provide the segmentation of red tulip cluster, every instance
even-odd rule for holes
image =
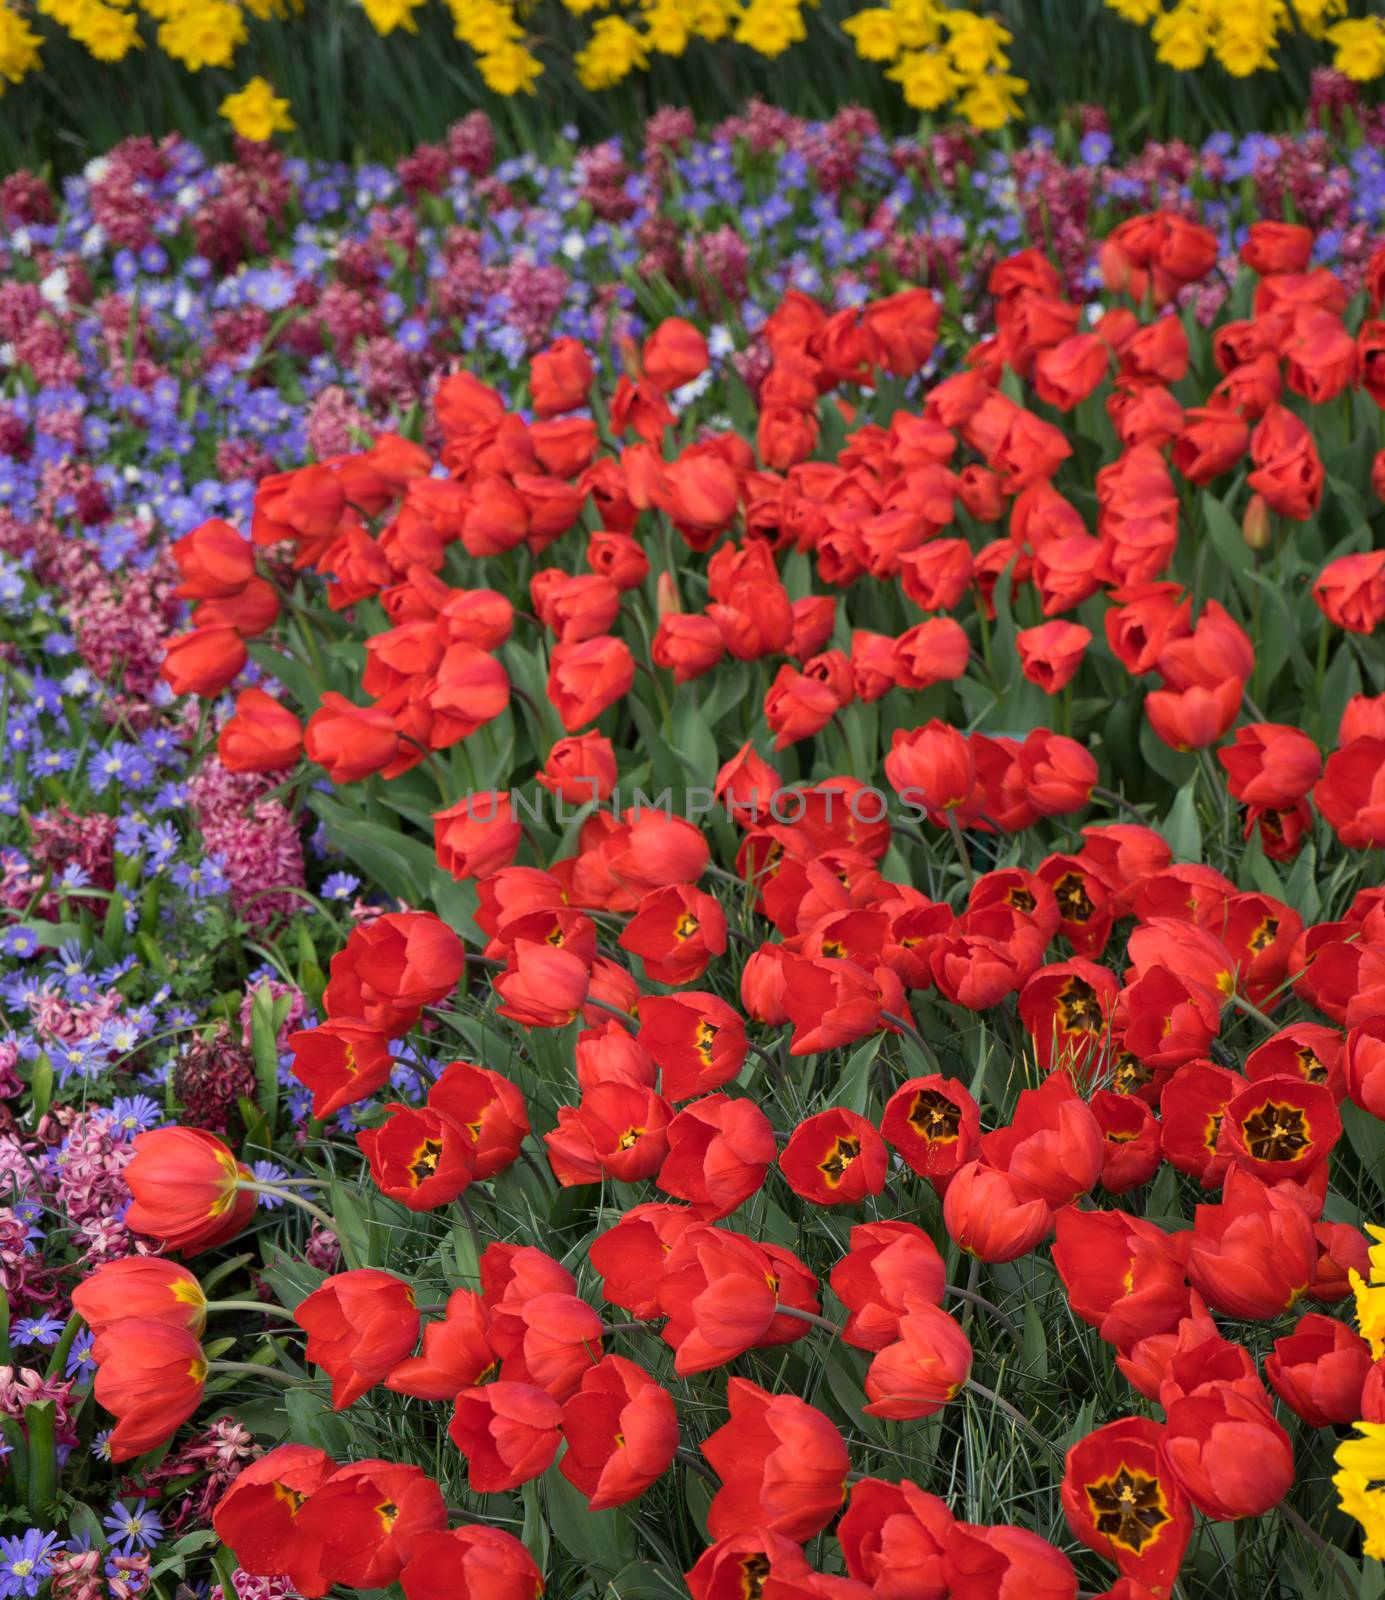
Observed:
[[[1107,287],[1134,300],[1089,320],[1037,250],[993,268],[994,330],[912,409],[878,410],[931,360],[943,317],[924,289],[833,313],[792,291],[768,320],[754,444],[729,426],[678,435],[679,391],[708,371],[706,341],[678,318],[656,327],[604,396],[587,352],[565,338],[533,360],[529,421],[464,372],[439,385],[430,451],[395,437],[261,485],[252,540],[325,577],[334,610],[377,600],[390,626],[364,639],[363,706],[326,689],[301,744],[336,784],[400,779],[401,815],[430,822],[448,920],[407,908],[359,921],[332,962],[319,1024],[290,1037],[294,1071],[321,1119],[376,1097],[391,1080],[394,1043],[464,997],[530,1036],[510,1075],[462,1059],[443,1066],[420,1103],[389,1101],[355,1135],[381,1201],[423,1214],[485,1202],[540,1150],[582,1239],[562,1260],[510,1237],[479,1250],[477,1277],[429,1316],[402,1275],[357,1264],[324,1280],[292,1313],[338,1410],[379,1389],[452,1407],[446,1431],[477,1494],[509,1492],[554,1468],[599,1512],[632,1501],[683,1459],[713,1479],[705,1551],[686,1578],[694,1600],[1074,1598],[1069,1559],[1025,1529],[967,1523],[915,1484],[854,1475],[845,1437],[818,1404],[721,1370],[754,1352],[846,1346],[853,1406],[893,1425],[1000,1398],[974,1380],[971,1324],[950,1314],[944,1254],[998,1266],[1050,1245],[1068,1305],[1145,1404],[1068,1449],[1060,1500],[1074,1538],[1115,1565],[1119,1600],[1167,1600],[1195,1525],[1269,1513],[1296,1482],[1290,1431],[1385,1417],[1385,1345],[1326,1312],[1372,1272],[1366,1239],[1328,1200],[1345,1121],[1385,1117],[1385,891],[1334,875],[1319,899],[1275,877],[1323,819],[1346,850],[1385,845],[1385,708],[1338,641],[1340,727],[1324,729],[1317,704],[1269,721],[1256,706],[1293,652],[1321,697],[1331,628],[1367,635],[1385,618],[1385,554],[1355,550],[1313,567],[1320,666],[1266,624],[1170,576],[1243,555],[1239,593],[1288,607],[1256,562],[1326,516],[1321,432],[1305,420],[1355,387],[1385,405],[1385,249],[1371,263],[1362,317],[1333,273],[1310,267],[1308,230],[1262,223],[1245,242],[1242,318],[1218,325],[1202,362],[1193,322],[1167,309],[1216,265],[1214,236],[1162,212],[1121,224],[1102,252]],[[528,1600],[542,1583],[516,1541],[479,1527],[448,1530],[441,1493],[417,1468],[370,1460],[345,1466],[291,1444],[243,1473],[216,1518],[247,1572],[288,1574],[306,1596],[336,1584]],[[123,1313],[94,1278],[82,1304],[122,1456],[164,1440],[201,1399],[200,1301],[181,1268],[135,1280]],[[1143,695],[1144,751],[1209,785],[1268,871],[1235,882],[1142,823],[1089,821],[1107,760],[1132,691]],[[130,1228],[185,1254],[227,1241],[250,1219],[249,1174],[211,1134],[164,1128],[135,1140]],[[178,546],[198,628],[170,659],[170,682],[217,694],[239,669],[191,665],[260,612],[252,545],[211,523]],[[233,771],[286,771],[300,752],[298,718],[254,688],[221,730],[221,758]],[[714,825],[608,800],[657,740],[716,796]],[[547,859],[512,798],[507,764],[584,814]],[[932,1045],[986,1027],[1008,1041],[1009,1081],[941,1071]],[[1155,1180],[1202,1199],[1183,1228],[1105,1204]],[[528,590],[454,587],[441,574],[524,550]],[[915,875],[900,854],[925,823],[953,849],[960,877]],[[447,750],[479,736],[457,759],[489,786],[418,807]],[[830,1228],[831,1249],[776,1243],[761,1220],[783,1208]],[[751,739],[710,731],[759,677]],[[816,1572],[801,1547],[831,1528],[838,1548]],[[1260,1357],[1227,1323],[1273,1323]],[[677,1386],[715,1372],[693,1412]],[[1034,725],[1039,690],[1065,731]],[[571,1042],[570,1073],[538,1066]],[[640,667],[659,705],[630,693]]]

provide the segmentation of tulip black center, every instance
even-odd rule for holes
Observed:
[[[1326,1066],[1311,1048],[1303,1047],[1296,1054],[1302,1076],[1306,1082],[1321,1084],[1327,1081],[1329,1074]]]
[[[961,1108],[945,1095],[936,1090],[919,1091],[914,1097],[907,1119],[919,1136],[931,1142],[951,1142],[958,1139],[961,1119]]]
[[[1270,1101],[1243,1120],[1242,1127],[1246,1148],[1255,1159],[1269,1161],[1296,1160],[1311,1143],[1311,1135],[1306,1115],[1300,1108]]]
[[[1080,874],[1071,872],[1058,879],[1054,886],[1054,892],[1065,921],[1084,925],[1093,916],[1095,908],[1086,891],[1084,880]]]
[[[1094,988],[1083,979],[1074,976],[1067,978],[1058,993],[1057,1005],[1063,1032],[1096,1032],[1102,1024],[1102,1011]]]
[[[408,1170],[415,1186],[419,1185],[435,1174],[443,1148],[441,1141],[427,1139],[416,1152],[415,1157]]]
[[[1112,1088],[1117,1093],[1132,1094],[1145,1085],[1153,1081],[1153,1072],[1135,1056],[1127,1052],[1118,1057],[1113,1064]]]
[[[840,1135],[834,1139],[832,1147],[824,1161],[818,1165],[829,1187],[837,1187],[842,1181],[847,1169],[860,1153],[860,1140],[853,1135]]]
[[[759,1553],[744,1557],[741,1562],[742,1578],[742,1600],[760,1600],[766,1580],[770,1574],[770,1562],[767,1556]]]
[[[1122,1465],[1114,1476],[1085,1485],[1096,1529],[1117,1545],[1138,1554],[1158,1535],[1158,1531],[1170,1518],[1158,1479]]]

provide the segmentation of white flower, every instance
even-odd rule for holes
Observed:
[[[579,260],[586,251],[586,240],[580,231],[574,229],[568,232],[563,239],[561,247],[563,255],[568,259],[574,261]]]
[[[725,325],[716,324],[708,331],[708,350],[714,360],[723,360],[733,352],[735,347],[734,339],[729,329]]]
[[[67,306],[70,279],[66,268],[59,267],[48,273],[40,282],[40,294],[46,303],[58,310],[65,310]]]
[[[108,157],[102,156],[93,159],[86,164],[83,170],[83,174],[87,182],[93,184],[102,181],[109,171],[111,163]]]
[[[18,255],[28,256],[32,251],[32,239],[28,229],[20,227],[14,230],[10,236],[10,245]]]
[[[676,390],[669,396],[674,412],[680,412],[703,394],[711,384],[711,370],[704,370],[701,374]]]

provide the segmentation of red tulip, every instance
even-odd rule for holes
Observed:
[[[1311,1312],[1299,1319],[1292,1333],[1275,1340],[1273,1352],[1265,1358],[1265,1373],[1272,1388],[1290,1409],[1315,1428],[1355,1422],[1362,1414],[1362,1390],[1373,1364],[1369,1344],[1334,1318]]]
[[[159,1322],[186,1329],[199,1339],[206,1323],[206,1298],[198,1279],[186,1268],[154,1256],[132,1256],[100,1264],[71,1291],[72,1306],[95,1334],[128,1318]]]
[[[966,1252],[988,1262],[1010,1261],[1027,1254],[1048,1232],[1053,1224],[1053,1211],[1047,1203],[1008,1174],[973,1159],[959,1168],[949,1183],[944,1198],[944,1221],[951,1238]]]
[[[477,1180],[488,1180],[507,1168],[518,1158],[523,1141],[531,1129],[521,1091],[503,1074],[462,1061],[447,1064],[428,1092],[428,1107],[453,1119],[470,1137],[472,1162]]]
[[[118,1418],[108,1440],[111,1459],[118,1463],[140,1455],[167,1441],[201,1403],[208,1367],[196,1335],[187,1326],[130,1316],[105,1325],[95,1336],[90,1350],[97,1369],[93,1391],[99,1404]]]
[[[522,1543],[504,1530],[483,1525],[469,1525],[445,1530],[428,1530],[415,1535],[399,1580],[407,1600],[536,1600],[546,1588],[540,1570]]]
[[[364,1589],[384,1589],[397,1580],[420,1535],[446,1527],[447,1511],[438,1485],[415,1466],[369,1458],[339,1467],[311,1494],[296,1517],[301,1536],[322,1545],[322,1572],[335,1584]]]
[[[345,1106],[369,1098],[387,1083],[393,1066],[386,1035],[356,1019],[341,1017],[289,1035],[288,1044],[293,1056],[292,1070],[295,1077],[313,1092],[313,1116],[324,1120]]]
[[[878,1352],[901,1337],[898,1327],[908,1305],[926,1302],[941,1304],[946,1281],[943,1261],[929,1236],[912,1223],[893,1221],[859,1224],[851,1229],[849,1253],[836,1263],[829,1278],[834,1292],[850,1312],[842,1337],[845,1343]]]
[[[424,1324],[421,1354],[408,1357],[391,1368],[384,1380],[384,1386],[391,1391],[430,1400],[451,1400],[461,1389],[477,1385],[494,1372],[497,1362],[488,1340],[490,1317],[482,1298],[468,1289],[457,1289],[448,1296],[444,1317]]]
[[[865,1476],[852,1483],[849,1503],[835,1530],[850,1576],[871,1586],[870,1592],[880,1600],[947,1600],[949,1588],[944,1569],[944,1553],[950,1543],[955,1521],[944,1501],[906,1479],[896,1484]]]
[[[558,1470],[586,1496],[592,1511],[608,1509],[638,1497],[671,1466],[679,1437],[675,1408],[671,1396],[637,1365],[619,1356],[608,1355],[584,1374],[579,1390],[563,1405],[561,1423],[567,1447]]]
[[[302,1444],[282,1444],[243,1466],[216,1504],[212,1518],[217,1537],[234,1552],[239,1569],[255,1576],[287,1576],[297,1592],[313,1600],[327,1593],[334,1579],[323,1571],[323,1547],[320,1540],[303,1533],[299,1515],[308,1499],[336,1469],[336,1463],[321,1450]]]
[[[168,640],[160,675],[176,695],[195,694],[203,698],[216,698],[246,666],[248,655],[242,636],[233,627],[210,625]]]
[[[840,1434],[822,1413],[792,1394],[773,1395],[741,1377],[730,1378],[727,1393],[730,1420],[705,1440],[700,1449],[722,1481],[708,1509],[707,1526],[714,1539],[763,1528],[803,1542],[824,1527],[842,1504],[849,1458]]]
[[[869,1414],[904,1420],[930,1416],[954,1397],[966,1383],[972,1364],[972,1347],[964,1331],[949,1314],[936,1304],[909,1296],[898,1322],[898,1339],[876,1353],[863,1382],[869,1402],[863,1409]]]
[[[368,1160],[373,1181],[383,1194],[414,1211],[432,1210],[453,1203],[475,1176],[473,1144],[466,1129],[452,1118],[431,1107],[413,1107],[395,1102],[387,1104],[384,1124],[356,1133],[357,1144]]]
[[[468,1462],[468,1480],[473,1493],[493,1493],[511,1490],[543,1473],[552,1463],[561,1440],[561,1409],[557,1400],[534,1384],[500,1381],[461,1390],[456,1397],[454,1415],[448,1427],[448,1435]]]
[[[221,1140],[205,1129],[174,1126],[138,1134],[133,1142],[134,1155],[122,1174],[133,1198],[124,1219],[129,1230],[160,1242],[163,1247],[189,1256],[228,1240],[245,1228],[257,1205],[253,1192],[237,1186],[252,1175]]]
[[[365,1268],[335,1274],[298,1304],[293,1317],[308,1335],[306,1360],[322,1367],[331,1379],[333,1410],[342,1410],[368,1391],[413,1350],[418,1340],[419,1317],[410,1285],[386,1272]]]
[[[1173,1329],[1186,1311],[1188,1300],[1183,1267],[1167,1235],[1152,1223],[1120,1211],[1083,1211],[1068,1205],[1057,1213],[1053,1260],[1066,1289],[1073,1313],[1098,1331],[1103,1340],[1125,1349],[1138,1340]]]
[[[855,1204],[884,1188],[888,1154],[879,1133],[864,1117],[844,1108],[833,1108],[805,1119],[795,1128],[779,1158],[780,1171],[794,1192],[810,1202],[823,1205]]]
[[[1280,1502],[1294,1481],[1294,1462],[1290,1440],[1262,1399],[1251,1399],[1226,1382],[1213,1382],[1168,1405],[1165,1448],[1170,1465],[1191,1502],[1212,1520],[1232,1520],[1264,1514]]]
[[[358,1018],[394,1038],[403,1034],[417,1022],[424,1006],[438,1003],[453,991],[463,972],[465,957],[461,940],[441,919],[429,912],[399,912],[386,914],[353,929],[344,948],[333,957],[323,1005],[331,1018]]]
[[[1299,1202],[1277,1188],[1271,1189],[1251,1175],[1233,1167],[1227,1174],[1222,1204],[1197,1207],[1187,1269],[1190,1281],[1211,1307],[1229,1315],[1249,1319],[1272,1319],[1289,1310],[1306,1291],[1314,1276],[1317,1254],[1311,1221]]]
[[[299,721],[290,711],[262,690],[251,687],[238,694],[234,715],[221,727],[217,742],[218,757],[227,771],[260,773],[281,771],[295,765],[302,750],[303,735]]]
[[[1085,1545],[1108,1558],[1125,1577],[1146,1585],[1152,1594],[1166,1595],[1177,1575],[1192,1532],[1192,1516],[1187,1498],[1167,1454],[1167,1433],[1163,1425],[1143,1417],[1127,1417],[1094,1430],[1068,1450],[1061,1490],[1063,1509],[1072,1532]]]

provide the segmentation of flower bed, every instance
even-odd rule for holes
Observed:
[[[9,1305],[3,1577],[11,1593],[137,1593],[187,1578],[253,1597],[349,1588],[471,1595],[928,1595],[1223,1593],[1370,1591],[1381,1549],[1381,1207],[1380,792],[1385,779],[1381,253],[1379,157],[1320,136],[1153,151],[1118,165],[1094,120],[1001,158],[958,136],[913,155],[846,112],[824,128],[756,108],[709,139],[661,112],[637,161],[605,146],[572,163],[500,162],[479,120],[389,170],[312,168],[257,149],[209,170],[189,145],[127,144],[54,202],[34,179],[4,186],[12,272],[0,295],[12,382],[4,413],[8,790],[3,1264]],[[1288,196],[1310,226],[1262,219]]]

